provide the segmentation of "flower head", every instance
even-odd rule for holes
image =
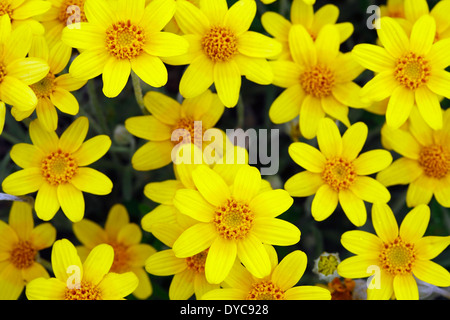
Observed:
[[[312,216],[318,221],[322,221],[330,216],[335,210],[339,202],[347,216],[354,225],[361,226],[366,222],[367,216],[364,201],[371,202],[388,202],[390,198],[390,193],[381,183],[369,176],[387,167],[392,161],[392,156],[387,150],[378,149],[369,151],[359,154],[362,149],[367,137],[367,126],[360,122],[353,125],[341,136],[337,126],[331,119],[327,118],[321,121],[317,136],[320,151],[312,146],[302,142],[293,143],[289,148],[289,154],[295,162],[306,170],[295,175],[286,181],[285,188],[291,196],[304,197],[315,194],[311,207]]]
[[[331,296],[327,289],[316,286],[296,286],[305,272],[307,264],[307,258],[305,253],[299,250],[295,250],[287,255],[279,262],[274,248],[266,246],[266,249],[271,257],[272,264],[270,274],[262,279],[254,276],[241,264],[236,262],[228,277],[224,280],[225,285],[223,289],[218,289],[212,290],[203,295],[202,299],[207,300],[211,299],[214,300],[330,300]]]
[[[33,144],[21,143],[14,145],[10,153],[12,160],[23,169],[13,173],[3,180],[2,187],[5,192],[12,195],[24,195],[38,191],[36,196],[35,209],[39,218],[47,221],[53,218],[60,207],[67,217],[74,223],[84,218],[85,204],[82,191],[99,195],[104,195],[110,193],[112,189],[112,182],[107,176],[100,172],[87,166],[102,157],[107,151],[111,144],[110,138],[104,135],[96,136],[83,143],[88,131],[89,124],[87,117],[79,117],[69,126],[59,138],[55,131],[46,131],[39,122],[39,120],[34,120],[30,125],[30,137]]]
[[[14,29],[21,26],[25,26],[29,28],[33,29],[33,31],[42,32],[43,30],[42,25],[40,25],[36,19],[39,15],[43,14],[49,10],[52,4],[48,1],[40,0],[24,0],[20,1],[8,0],[0,0],[0,18],[5,17],[8,19],[10,27]]]
[[[110,245],[114,250],[114,259],[110,271],[116,273],[120,274],[131,271],[139,278],[139,284],[133,294],[140,299],[147,299],[152,293],[152,287],[149,279],[143,268],[146,259],[157,251],[148,244],[141,243],[142,237],[142,232],[138,225],[134,223],[130,223],[128,213],[124,205],[116,204],[111,209],[108,214],[103,230],[96,222],[88,219],[84,219],[79,222],[73,224],[73,229],[74,233],[83,246],[77,248],[82,260],[86,257],[93,248],[103,243]]]
[[[55,240],[56,236],[56,229],[48,223],[45,223],[35,226],[32,214],[32,206],[25,202],[15,201],[12,205],[9,218],[9,224],[0,220],[0,236],[2,244],[0,248],[0,299],[5,300],[14,300],[18,298],[27,283],[36,278],[41,277],[48,278],[49,274],[39,261],[39,251],[51,246]]]
[[[342,277],[351,278],[362,278],[370,276],[375,272],[367,291],[368,299],[390,299],[394,294],[396,299],[419,299],[419,293],[417,283],[414,277],[431,284],[445,287],[450,285],[450,272],[431,260],[441,253],[450,243],[450,237],[424,236],[430,219],[430,208],[425,205],[418,205],[407,214],[399,228],[392,209],[386,204],[380,203],[374,203],[372,210],[372,220],[376,235],[365,231],[355,230],[344,233],[341,238],[342,245],[348,250],[356,255],[346,259],[339,264],[338,272]]]
[[[52,267],[55,277],[50,279],[38,278],[30,282],[26,288],[26,295],[29,300],[121,300],[133,292],[138,285],[138,279],[133,272],[129,272],[118,274],[110,271],[112,265],[114,260],[114,249],[109,245],[105,244],[101,244],[92,249],[84,262],[82,263],[75,247],[68,239],[63,239],[55,242],[52,251]]]
[[[338,276],[337,271],[337,267],[341,260],[338,253],[333,253],[323,252],[314,262],[313,272],[319,276],[319,280],[323,280],[330,281]]]
[[[76,78],[87,80],[102,74],[104,94],[108,97],[116,97],[124,88],[132,71],[136,73],[144,82],[154,87],[161,87],[167,83],[168,75],[166,68],[160,57],[168,57],[185,53],[187,49],[188,43],[178,35],[161,31],[168,22],[172,18],[176,8],[175,0],[155,0],[146,5],[144,0],[119,0],[115,6],[111,6],[104,0],[86,0],[84,7],[87,22],[80,22],[67,27],[63,30],[62,39],[66,44],[83,51],[74,61],[68,71]]]
[[[414,24],[409,37],[397,21],[389,17],[381,17],[380,22],[380,27],[377,31],[379,39],[383,47],[370,44],[359,44],[352,50],[354,58],[364,67],[376,73],[375,77],[364,85],[361,91],[361,96],[372,101],[379,101],[389,98],[386,113],[386,121],[388,125],[397,128],[404,124],[409,117],[412,109],[416,107],[427,124],[436,129],[442,128],[442,115],[439,96],[450,97],[450,73],[444,70],[450,63],[447,53],[450,48],[450,39],[435,42],[436,32],[436,20],[428,15],[420,17]]]
[[[263,244],[284,245],[291,245],[297,243],[300,238],[300,232],[297,227],[290,223],[276,217],[287,210],[293,203],[293,199],[283,190],[272,190],[261,192],[262,180],[258,169],[247,165],[241,166],[235,175],[234,182],[231,186],[216,172],[205,165],[199,165],[192,173],[192,178],[197,190],[185,189],[178,190],[175,195],[174,202],[175,207],[183,214],[187,215],[196,220],[195,224],[184,231],[174,243],[173,249],[176,256],[182,258],[193,256],[209,248],[205,264],[205,272],[208,282],[216,284],[225,279],[237,257],[251,273],[258,277],[266,277],[270,272],[270,261]]]

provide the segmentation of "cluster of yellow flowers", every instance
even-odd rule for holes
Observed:
[[[226,0],[0,0],[0,133],[3,129],[7,104],[14,119],[27,127],[31,143],[21,142],[12,145],[8,156],[20,168],[2,180],[3,197],[13,200],[8,223],[0,220],[0,299],[18,299],[23,293],[27,299],[123,299],[131,295],[140,300],[152,297],[151,276],[173,276],[168,289],[169,299],[277,300],[351,298],[356,279],[373,276],[364,286],[365,299],[420,299],[417,279],[432,286],[450,287],[450,272],[432,260],[450,245],[450,236],[436,236],[426,233],[432,213],[429,204],[433,196],[442,207],[450,208],[450,112],[441,107],[442,100],[450,98],[450,30],[450,0],[441,0],[431,11],[425,0],[388,1],[377,21],[377,44],[359,43],[349,52],[341,52],[341,45],[354,34],[352,22],[338,23],[339,8],[331,3],[314,10],[315,1],[293,0],[290,4],[290,19],[277,12],[265,11],[260,18],[267,35],[251,29],[259,8],[275,1],[238,0],[229,5]],[[142,115],[127,118],[123,126],[132,136],[145,141],[129,158],[135,171],[143,172],[172,166],[174,178],[147,182],[142,194],[157,205],[136,223],[131,220],[124,204],[112,205],[103,226],[85,217],[85,193],[104,196],[112,193],[114,181],[91,165],[109,153],[113,140],[105,133],[87,139],[91,119],[81,113],[82,108],[73,93],[101,76],[103,95],[116,99],[131,79]],[[292,161],[303,169],[287,178],[283,188],[274,188],[250,162],[248,150],[235,144],[217,125],[226,110],[240,104],[242,77],[260,86],[275,85],[281,92],[271,103],[267,116],[274,125],[298,123],[298,134],[287,150]],[[310,261],[305,252],[296,249],[279,259],[276,247],[297,246],[303,228],[285,219],[296,198],[313,197],[309,211],[318,224],[337,211],[338,204],[355,229],[366,225],[369,216],[376,235],[365,230],[349,230],[341,235],[341,245],[354,255],[341,261],[335,255],[323,254],[316,264],[315,270],[328,279],[329,285],[298,285]],[[362,121],[351,123],[349,109],[361,109],[386,117],[380,132],[380,148],[369,150],[365,147],[370,128]],[[392,196],[388,187],[407,184],[406,205],[411,209],[400,225],[388,204]],[[179,100],[160,91],[169,81],[168,66],[184,68],[179,81]],[[50,223],[60,209],[71,223],[77,246]],[[144,240],[145,231],[163,244],[159,251]],[[364,71],[373,72],[373,78],[361,87],[356,80]],[[74,118],[62,131],[58,111]],[[38,252],[51,247],[51,263],[44,263]],[[141,83],[153,88],[143,95]],[[34,215],[45,222],[35,226]],[[32,204],[23,200],[32,193]],[[367,212],[367,203],[371,203],[371,216]]]

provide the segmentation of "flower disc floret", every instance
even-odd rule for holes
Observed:
[[[204,273],[205,269],[205,265],[208,252],[208,249],[207,249],[193,256],[185,258],[186,264],[188,269],[193,271],[198,274],[200,273]]]
[[[418,55],[412,52],[406,54],[399,59],[398,60],[394,72],[394,76],[397,81],[406,88],[413,90],[418,88],[427,83],[431,75],[431,67],[428,61],[422,55]]]
[[[138,56],[142,53],[146,38],[144,29],[140,26],[132,24],[130,20],[126,21],[119,21],[110,26],[106,31],[106,46],[110,54],[118,59],[132,59]]]
[[[384,243],[379,257],[381,265],[386,271],[393,275],[411,274],[416,258],[416,252],[413,244],[407,243],[400,238],[402,237],[397,237],[395,240],[389,243]]]
[[[235,56],[238,51],[237,38],[235,34],[227,27],[218,26],[216,27],[212,27],[208,33],[203,37],[201,43],[204,51],[207,56],[214,62],[223,62],[228,61]]]
[[[440,179],[446,177],[450,169],[450,151],[445,147],[441,145],[430,145],[422,148],[419,154],[419,164],[423,169],[425,174],[430,177]]]
[[[101,300],[101,293],[100,289],[96,286],[86,281],[82,281],[79,286],[79,288],[76,287],[72,288],[66,288],[64,295],[64,300]]]
[[[31,242],[23,240],[21,240],[14,245],[10,254],[10,261],[16,268],[21,269],[25,269],[30,267],[34,264],[37,251]]]
[[[243,239],[251,229],[253,224],[254,216],[247,203],[240,202],[233,199],[228,199],[226,203],[218,208],[215,213],[214,219],[214,223],[218,232],[223,238],[231,240],[232,239]]]
[[[64,152],[60,149],[55,152],[53,152],[48,155],[42,160],[42,164],[41,168],[43,176],[51,185],[57,185],[69,182],[72,178],[77,172],[78,166],[75,160],[70,153]]]
[[[56,87],[55,80],[55,76],[53,73],[49,72],[49,74],[37,83],[30,85],[31,88],[35,94],[38,99],[49,97],[54,91],[55,85]]]
[[[302,87],[306,93],[315,97],[319,98],[328,96],[332,94],[332,90],[335,83],[335,79],[334,74],[327,66],[321,65],[315,65],[303,73],[300,77],[300,82]]]
[[[333,190],[338,191],[345,190],[349,188],[355,181],[357,174],[354,166],[352,162],[346,160],[341,157],[337,157],[330,159],[326,162],[324,170],[322,174],[322,178]]]
[[[251,290],[248,294],[246,298],[248,300],[285,300],[285,292],[280,288],[276,284],[269,280],[270,281],[263,281],[253,284]]]

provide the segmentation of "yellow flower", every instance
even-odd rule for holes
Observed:
[[[114,250],[114,259],[110,271],[120,274],[131,271],[139,278],[139,284],[133,293],[138,299],[147,299],[152,293],[152,288],[150,280],[143,267],[146,259],[157,251],[149,244],[140,243],[142,239],[142,232],[138,225],[134,223],[130,223],[128,212],[123,205],[115,204],[109,212],[103,229],[96,223],[88,219],[84,219],[79,222],[73,224],[73,230],[75,235],[84,246],[77,248],[82,261],[86,257],[91,250],[98,245],[104,243],[109,244]]]
[[[158,237],[158,233],[154,234],[161,241],[170,248],[159,251],[148,258],[145,263],[145,270],[151,274],[159,276],[169,276],[173,275],[169,288],[168,295],[171,300],[188,300],[193,294],[198,299],[206,292],[219,287],[219,284],[211,284],[206,280],[205,273],[205,264],[208,253],[208,249],[189,257],[183,258],[176,257],[172,248],[173,244],[184,229],[178,225],[173,223],[161,223],[155,227],[161,230],[164,229],[164,237]]]
[[[87,117],[80,117],[69,126],[59,139],[55,131],[45,131],[37,119],[30,123],[30,137],[33,144],[20,143],[13,146],[10,153],[11,158],[17,165],[23,169],[13,173],[4,179],[2,185],[4,192],[17,196],[37,192],[35,204],[36,213],[39,218],[47,221],[53,218],[60,207],[67,217],[74,223],[84,218],[85,204],[82,191],[99,195],[104,195],[110,193],[112,189],[112,182],[106,175],[86,166],[100,159],[108,150],[111,144],[110,138],[105,135],[100,135],[83,142],[88,132],[89,123]]]
[[[187,54],[181,56],[165,59],[168,63],[179,65],[189,64],[181,79],[179,88],[181,95],[187,98],[198,96],[214,84],[220,99],[226,107],[234,107],[238,103],[241,84],[243,74],[250,81],[263,85],[267,85],[271,83],[273,75],[266,58],[278,54],[281,50],[281,44],[274,40],[260,33],[248,30],[256,14],[256,1],[238,1],[228,9],[227,0],[209,0],[201,1],[199,8],[185,0],[178,0],[175,17],[178,24],[190,46]]]
[[[289,148],[289,153],[292,159],[305,170],[288,179],[285,184],[285,188],[292,197],[305,197],[315,194],[312,204],[311,211],[315,220],[322,221],[329,217],[335,210],[339,203],[349,220],[356,226],[361,226],[365,224],[367,217],[364,201],[372,203],[377,202],[388,202],[390,198],[390,193],[381,183],[369,176],[389,166],[392,161],[392,156],[388,151],[380,149],[368,151],[360,154],[367,137],[368,129],[364,123],[359,122],[348,128],[342,137],[336,124],[330,119],[327,118],[321,121],[318,131],[317,138],[319,150],[308,144],[301,142],[294,142]]]
[[[31,57],[26,57],[31,47],[33,35],[27,26],[21,26],[13,30],[6,28],[4,22],[8,20],[4,17],[0,17],[0,100],[7,104],[15,107],[21,111],[28,111],[36,107],[38,100],[34,92],[29,86],[45,77],[49,71],[49,66],[45,61],[39,58]]]
[[[56,236],[56,229],[48,223],[44,223],[35,227],[32,214],[32,207],[29,203],[16,201],[12,205],[9,218],[9,225],[0,220],[0,239],[1,244],[0,249],[0,300],[13,300],[18,299],[27,282],[39,277],[50,277],[46,269],[39,263],[39,251],[51,246],[55,240]]]
[[[40,15],[44,13],[50,9],[51,5],[50,1],[38,0],[0,0],[0,17],[4,16],[8,17],[8,19],[13,29],[14,29],[20,26],[25,26],[39,32],[43,32],[43,29],[36,19]]]
[[[270,107],[269,114],[271,121],[277,124],[288,122],[299,116],[299,125],[301,134],[307,139],[311,139],[315,137],[320,120],[328,115],[342,122],[348,127],[350,123],[348,117],[349,107],[362,108],[366,106],[361,100],[359,96],[361,89],[353,80],[364,70],[352,57],[351,53],[344,54],[339,51],[340,45],[340,39],[338,29],[333,25],[329,24],[322,27],[315,42],[311,37],[309,33],[303,25],[298,24],[291,27],[289,33],[289,45],[293,61],[281,60],[270,62],[274,73],[274,79],[273,84],[286,89],[278,96]]]
[[[203,151],[209,144],[206,137],[204,138],[205,131],[212,128],[219,121],[224,111],[224,107],[216,95],[212,93],[208,90],[196,98],[184,99],[181,104],[170,97],[155,91],[149,91],[144,97],[144,103],[146,108],[150,115],[139,116],[128,118],[125,122],[126,129],[132,134],[143,139],[149,140],[135,152],[132,158],[132,164],[134,169],[140,171],[152,170],[160,168],[167,165],[172,162],[174,149],[186,143],[194,143]]]
[[[312,4],[308,4],[304,1],[300,0],[294,0],[291,6],[290,17],[290,21],[279,13],[267,11],[261,17],[261,22],[266,31],[283,45],[283,50],[281,54],[275,58],[292,60],[289,44],[289,32],[292,26],[299,24],[303,25],[311,36],[314,41],[323,27],[329,24],[335,25],[339,33],[339,39],[341,43],[345,41],[350,37],[354,30],[353,26],[350,22],[336,23],[339,16],[339,8],[333,4],[327,4],[323,6],[315,12]]]
[[[176,9],[176,3],[172,0],[155,0],[145,7],[145,0],[119,0],[116,6],[110,6],[106,0],[87,0],[84,5],[84,11],[88,22],[82,22],[67,27],[63,30],[62,39],[66,44],[83,51],[72,63],[68,71],[75,77],[86,80],[91,79],[102,74],[104,94],[108,97],[116,97],[125,86],[132,71],[136,73],[144,82],[154,87],[162,87],[167,83],[168,75],[166,68],[160,57],[179,55],[186,52],[188,43],[178,35],[161,31],[172,17]]]
[[[396,153],[400,154],[401,157],[393,162],[389,167],[377,174],[377,180],[388,187],[393,185],[406,184],[408,187],[406,198],[406,202],[409,207],[414,207],[420,204],[428,204],[434,195],[439,204],[450,208],[450,109],[443,112],[444,125],[442,130],[434,130],[427,125],[418,113],[418,111],[412,111],[410,119],[408,129],[394,129],[387,126],[383,127],[381,133],[383,137],[393,149]]]
[[[293,200],[285,190],[272,190],[261,192],[261,176],[258,169],[249,165],[245,165],[238,169],[232,187],[214,170],[205,165],[199,165],[192,173],[192,178],[197,190],[183,189],[177,191],[174,200],[174,205],[181,213],[189,216],[198,222],[183,232],[173,244],[173,249],[176,257],[184,258],[193,256],[209,248],[208,254],[205,264],[205,273],[207,281],[214,284],[222,282],[228,274],[237,257],[253,275],[261,278],[267,276],[270,272],[270,261],[263,243],[283,246],[292,245],[298,242],[300,238],[300,232],[297,227],[289,222],[276,218],[292,206]]]
[[[424,236],[430,219],[430,208],[425,205],[420,205],[411,210],[405,217],[399,228],[393,212],[387,204],[375,203],[372,208],[372,220],[376,235],[365,231],[355,230],[344,233],[341,238],[342,245],[348,250],[357,255],[346,259],[339,264],[338,272],[342,277],[351,278],[362,278],[367,277],[375,273],[367,291],[368,300],[383,300],[390,299],[394,293],[397,299],[419,299],[419,293],[416,281],[414,277],[430,284],[445,287],[450,286],[450,272],[431,260],[440,254],[450,243],[450,237]]]
[[[203,295],[202,300],[331,300],[330,290],[316,286],[310,286],[304,285],[300,286],[296,286],[305,272],[307,265],[307,257],[305,253],[299,250],[295,250],[288,254],[278,263],[278,258],[274,247],[267,247],[272,262],[270,275],[264,278],[258,278],[253,276],[245,267],[238,263],[235,263],[228,278],[224,281],[226,285],[221,289],[217,289],[210,291]]]
[[[64,113],[72,115],[76,115],[79,110],[79,104],[75,97],[69,91],[75,91],[81,88],[87,81],[73,78],[70,74],[66,74],[58,75],[66,66],[71,55],[71,48],[60,42],[49,48],[43,37],[36,37],[33,52],[28,56],[40,58],[48,63],[50,70],[47,75],[35,83],[30,85],[38,100],[36,108],[36,115],[43,127],[48,131],[56,131],[58,124],[58,115],[56,109],[57,108]],[[26,111],[20,111],[15,107],[10,111],[18,122],[31,115],[34,109]]]
[[[26,295],[29,300],[121,300],[133,292],[138,285],[138,279],[133,272],[129,272],[118,274],[110,271],[114,258],[114,249],[109,245],[105,244],[101,244],[92,249],[85,261],[82,263],[75,247],[68,239],[63,239],[55,242],[53,246],[51,259],[52,267],[55,277],[50,279],[38,278],[30,282],[26,287]]]
[[[389,17],[381,17],[380,26],[377,30],[379,39],[384,47],[368,44],[358,44],[353,50],[353,57],[366,68],[375,72],[376,76],[361,89],[361,96],[372,101],[380,101],[389,97],[386,113],[386,121],[388,125],[397,128],[406,122],[413,108],[417,105],[421,115],[430,126],[435,129],[442,129],[442,114],[439,100],[439,96],[450,97],[450,73],[444,70],[450,63],[447,53],[450,49],[450,39],[442,40],[434,43],[436,34],[436,22],[431,16],[427,15],[421,17],[413,26],[410,38],[405,32],[397,21]]]
[[[381,17],[387,16],[392,18],[401,19],[405,19],[405,11],[404,4],[405,0],[387,0],[385,4],[380,6],[380,13]]]

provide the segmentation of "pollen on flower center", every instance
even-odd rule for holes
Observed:
[[[6,68],[3,64],[3,63],[0,62],[0,82],[1,84],[3,80],[6,75]]]
[[[34,263],[37,251],[32,244],[28,241],[19,241],[14,245],[12,250],[10,253],[10,261],[16,268],[21,269],[25,269],[31,267]]]
[[[47,181],[49,183],[53,185],[57,185],[65,183],[70,181],[75,174],[77,173],[78,167],[77,163],[69,153],[66,153],[59,149],[58,151],[50,153],[50,154],[43,158],[41,165],[41,169],[43,176]]]
[[[87,22],[87,18],[86,18],[84,10],[84,6],[85,0],[65,0],[61,5],[59,14],[58,18],[62,23],[67,24],[71,24],[79,22]]]
[[[129,247],[121,243],[115,242],[110,242],[109,244],[113,247],[114,253],[114,258],[113,263],[109,272],[122,273],[126,272],[130,270],[129,259],[129,255],[127,251],[128,248]]]
[[[209,249],[207,249],[191,257],[189,257],[185,259],[187,266],[188,269],[193,271],[197,273],[204,273],[206,260]]]
[[[354,182],[357,175],[353,163],[337,156],[336,158],[330,159],[326,162],[324,171],[322,173],[322,179],[332,188],[336,191],[344,190],[349,188]]]
[[[225,27],[212,27],[208,33],[203,37],[201,43],[204,51],[207,56],[214,62],[223,62],[228,61],[236,54],[238,50],[237,43],[237,37],[229,28]]]
[[[318,267],[318,272],[326,276],[333,274],[336,270],[339,263],[339,260],[333,255],[329,255],[327,256],[322,256],[319,258]]]
[[[380,261],[381,265],[385,270],[394,275],[402,274],[411,273],[416,257],[416,252],[413,244],[406,243],[398,236],[393,242],[389,243],[384,243],[382,250],[379,256]]]
[[[0,1],[0,16],[7,15],[11,18],[13,13],[13,10],[11,6],[8,2],[9,1],[1,0]]]
[[[213,221],[217,230],[222,237],[229,240],[236,240],[244,238],[252,228],[254,219],[254,215],[249,208],[248,204],[236,201],[235,199],[231,198],[226,201],[226,203],[216,209]]]
[[[101,292],[99,288],[96,286],[90,283],[85,281],[81,281],[78,288],[76,287],[72,288],[68,288],[66,287],[64,295],[64,300],[102,300],[101,296]]]
[[[252,285],[252,287],[245,300],[284,300],[285,296],[285,292],[281,289],[275,284],[271,281],[262,281]]]
[[[449,173],[450,169],[450,151],[443,146],[439,145],[430,145],[432,146],[423,147],[419,154],[419,162],[420,166],[424,169],[424,172],[427,176],[439,179],[443,178]]]
[[[194,143],[197,147],[202,148],[203,136],[205,132],[205,128],[201,124],[197,124],[193,119],[189,118],[182,118],[173,126],[173,130],[177,132],[178,140],[172,140],[175,146],[180,143],[184,144],[189,142]]]
[[[146,38],[144,29],[142,27],[132,24],[130,20],[126,21],[127,22],[122,21],[115,23],[106,30],[106,46],[111,55],[119,59],[132,59],[138,56],[142,53]]]
[[[396,80],[406,88],[413,90],[418,88],[427,83],[431,74],[431,67],[429,63],[423,56],[410,52],[399,59],[394,72],[394,76]]]
[[[300,77],[300,83],[304,91],[308,94],[318,98],[328,96],[333,93],[331,92],[335,82],[335,78],[334,74],[328,67],[320,65],[316,65],[303,73]]]
[[[55,75],[49,71],[48,75],[38,82],[34,84],[30,85],[31,89],[33,90],[35,94],[38,99],[48,97],[52,94],[55,87]]]

